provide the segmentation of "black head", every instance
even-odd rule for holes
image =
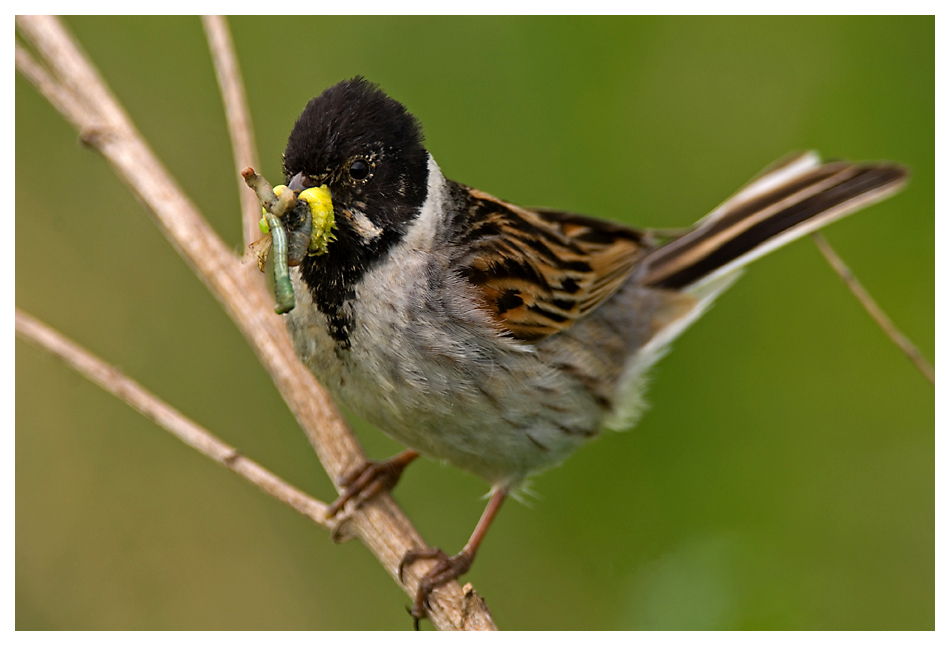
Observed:
[[[326,184],[332,196],[336,225],[335,238],[326,254],[305,258],[299,267],[317,306],[329,318],[331,334],[345,347],[352,322],[346,302],[355,297],[355,288],[368,269],[381,260],[403,236],[420,211],[427,195],[428,174],[428,153],[424,147],[420,123],[400,103],[389,97],[375,85],[360,77],[337,83],[309,102],[291,130],[284,156],[284,170],[288,186],[295,190]]]
[[[402,104],[387,96],[379,87],[360,77],[337,83],[309,102],[297,120],[289,137],[284,156],[284,169],[288,185],[297,174],[304,188],[326,184],[330,190],[335,207],[357,209],[382,229],[404,225],[416,216],[425,199],[428,176],[428,156],[423,144],[421,126]]]

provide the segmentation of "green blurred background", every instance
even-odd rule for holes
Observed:
[[[807,239],[758,262],[656,369],[650,410],[633,432],[608,434],[533,483],[540,497],[529,508],[513,501],[504,508],[467,579],[485,596],[500,627],[512,629],[934,629],[934,390],[863,312]],[[379,83],[423,121],[430,150],[448,176],[518,203],[561,208],[645,226],[680,227],[698,219],[768,163],[794,149],[815,148],[830,157],[901,160],[915,173],[906,192],[827,229],[827,236],[888,313],[932,361],[934,354],[934,18],[335,18],[234,18],[231,23],[254,117],[263,174],[276,181],[286,135],[306,101],[334,82],[360,73]],[[408,629],[408,601],[359,542],[332,545],[327,534],[190,449],[42,352],[16,341],[16,627],[20,629]],[[298,428],[238,332],[99,155],[78,145],[76,134],[21,77],[16,78],[16,304],[97,353],[264,465],[325,501],[335,494]],[[66,20],[158,153],[228,244],[240,246],[237,185],[216,82],[198,18],[89,18]],[[452,552],[462,547],[483,508],[486,484],[465,473],[427,461],[410,468],[395,495],[428,541]],[[354,419],[369,455],[384,458],[401,447]]]

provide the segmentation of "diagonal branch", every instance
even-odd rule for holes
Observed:
[[[47,70],[34,61],[24,47],[16,50],[16,68],[77,128],[83,140],[100,152],[141,202],[145,204],[157,225],[224,307],[249,342],[304,431],[334,483],[365,460],[364,454],[325,390],[298,361],[282,322],[272,311],[272,298],[229,250],[153,154],[83,52],[56,18],[19,15],[15,21],[20,32],[44,60]],[[407,550],[426,545],[390,496],[381,494],[353,512],[346,530],[361,539],[409,596],[413,596],[426,564],[407,568],[405,583],[397,581],[398,563]],[[494,628],[484,603],[473,593],[465,595],[457,582],[440,587],[432,597],[431,621],[440,629]]]
[[[896,326],[870,295],[844,262],[833,249],[821,233],[816,232],[811,234],[814,241],[825,258],[860,303],[872,318],[898,348],[910,359],[925,378],[935,385],[935,376],[934,369],[918,349]]]
[[[202,21],[208,41],[223,102],[238,178],[242,169],[248,167],[259,167],[252,123],[243,81],[227,21],[221,16],[203,16]],[[258,225],[261,215],[260,205],[253,194],[247,191],[243,182],[239,180],[238,187],[243,217],[243,243],[245,248],[260,236]]]
[[[166,430],[188,445],[238,474],[265,492],[321,526],[333,530],[336,524],[327,520],[326,505],[295,488],[218,438],[157,397],[113,366],[108,364],[26,313],[15,309],[15,327],[18,335],[50,353]]]

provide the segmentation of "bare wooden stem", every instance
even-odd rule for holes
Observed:
[[[26,313],[15,309],[15,326],[17,334],[60,359],[75,370],[141,413],[194,449],[230,469],[276,499],[286,504],[319,525],[331,530],[336,530],[336,523],[327,520],[327,506],[284,481],[176,410],[120,371]]]
[[[827,261],[848,287],[859,302],[890,339],[914,364],[917,369],[935,386],[935,374],[934,369],[913,343],[902,333],[873,299],[854,275],[849,268],[833,249],[822,234],[816,232],[811,234],[814,241]]]
[[[335,485],[366,458],[326,391],[298,361],[282,322],[272,311],[273,303],[260,281],[255,281],[229,250],[148,147],[102,79],[57,18],[36,16],[17,16],[16,26],[43,59],[48,72],[22,46],[16,49],[16,68],[76,127],[84,141],[99,151],[148,209],[157,225],[224,307],[249,342],[304,431]],[[426,545],[390,496],[382,494],[351,513],[346,531],[361,539],[409,596],[414,596],[420,577],[427,571],[424,562],[407,570],[405,583],[397,581],[398,562],[408,550]],[[470,589],[466,595],[457,582],[440,587],[432,596],[431,622],[439,629],[494,629],[484,602]]]
[[[203,16],[202,21],[209,45],[223,101],[237,172],[246,167],[258,167],[256,147],[251,117],[241,73],[227,21],[221,16]],[[245,249],[260,236],[258,225],[261,216],[260,205],[249,192],[245,190],[242,182],[238,181],[238,188],[242,208],[243,236]]]

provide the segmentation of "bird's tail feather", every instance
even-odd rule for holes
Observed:
[[[909,176],[906,168],[887,162],[858,164],[838,161],[823,164],[814,152],[792,154],[770,166],[686,233],[653,252],[644,261],[645,268],[640,277],[643,285],[701,293],[707,285],[717,284],[757,258],[865,206],[881,200],[902,188]]]

